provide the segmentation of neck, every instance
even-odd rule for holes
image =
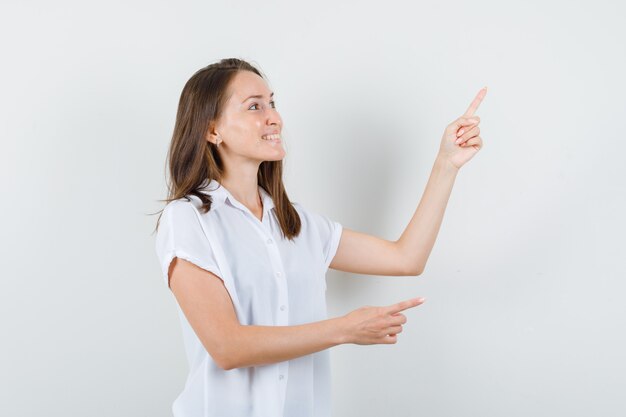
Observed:
[[[227,189],[230,194],[238,201],[249,208],[257,208],[262,207],[262,200],[258,188],[258,184],[256,176],[251,180],[245,181],[242,179],[235,181],[227,178],[223,178],[220,184]]]

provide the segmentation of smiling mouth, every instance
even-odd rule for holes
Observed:
[[[281,142],[281,135],[279,134],[272,134],[274,135],[270,135],[262,136],[261,139],[266,141],[273,142]]]

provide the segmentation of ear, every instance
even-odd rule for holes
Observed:
[[[217,143],[217,138],[219,134],[215,131],[215,122],[210,122],[209,127],[206,134],[205,140],[206,140],[215,144]]]

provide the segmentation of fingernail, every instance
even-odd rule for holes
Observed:
[[[460,136],[464,133],[464,129],[462,129],[458,131],[457,134],[459,136]]]
[[[462,140],[462,138],[458,138],[455,142],[455,144],[459,144]]]

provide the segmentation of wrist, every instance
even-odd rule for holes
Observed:
[[[333,341],[336,345],[346,344],[351,343],[349,339],[349,334],[346,323],[345,316],[342,316],[331,319],[333,324],[334,334]]]
[[[446,157],[444,155],[438,154],[434,164],[434,168],[453,175],[457,174],[460,168],[455,165]]]

